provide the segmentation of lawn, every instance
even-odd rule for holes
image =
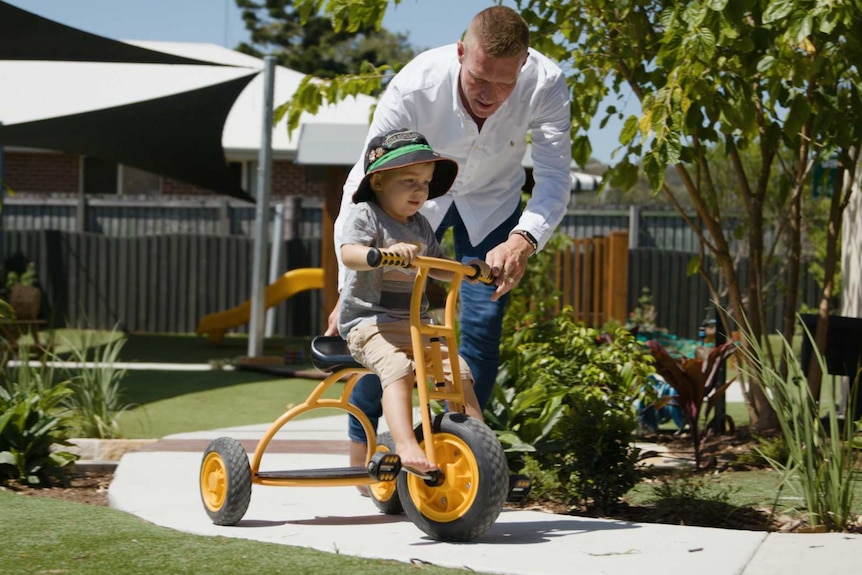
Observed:
[[[178,369],[128,369],[122,381],[123,400],[130,406],[119,419],[121,437],[129,438],[156,438],[178,433],[272,422],[288,407],[304,400],[320,380],[281,376],[230,368],[237,359],[247,354],[248,338],[243,335],[226,336],[220,345],[213,344],[203,337],[192,335],[162,334],[130,334],[120,352],[118,361],[142,364],[192,364],[213,369],[186,371]],[[70,346],[84,347],[109,341],[120,334],[109,332],[85,332],[74,330],[56,330],[53,336],[55,354],[67,358]],[[301,350],[306,357],[310,339],[275,337],[265,339],[263,356],[284,358],[286,350]],[[333,414],[320,411],[304,415],[310,417]],[[295,365],[295,369],[312,369],[309,363]],[[339,393],[342,386],[336,385],[328,396]]]
[[[185,575],[191,573],[234,575],[238,573],[283,573],[316,575],[322,573],[349,573],[353,575],[397,575],[417,568],[399,562],[367,559],[278,544],[265,543],[236,538],[200,536],[156,526],[127,513],[108,508],[38,497],[28,497],[0,490],[0,502],[4,525],[16,527],[4,529],[3,543],[0,547],[0,563],[4,575],[18,575],[42,573],[60,573],[72,575],[152,575]],[[460,570],[423,565],[420,572],[429,575],[464,573]]]

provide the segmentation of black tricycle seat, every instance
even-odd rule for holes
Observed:
[[[313,365],[318,369],[322,371],[332,372],[347,368],[364,369],[362,365],[355,361],[348,349],[346,341],[339,336],[315,336],[311,343],[311,360]]]

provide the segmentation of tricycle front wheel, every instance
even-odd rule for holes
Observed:
[[[505,503],[508,486],[508,468],[502,446],[494,433],[481,421],[462,414],[446,413],[436,419],[432,436],[437,464],[442,474],[441,481],[434,484],[415,475],[403,472],[399,475],[397,489],[404,511],[414,524],[434,539],[444,541],[468,541],[480,536],[494,523]],[[420,445],[424,445],[421,426],[416,430]]]

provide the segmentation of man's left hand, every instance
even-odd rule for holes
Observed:
[[[488,252],[485,260],[491,268],[493,274],[497,279],[496,284],[498,287],[490,299],[496,301],[514,288],[524,275],[528,258],[533,252],[533,247],[527,239],[517,234],[511,234],[508,239]]]

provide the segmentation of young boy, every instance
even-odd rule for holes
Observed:
[[[370,140],[365,157],[365,175],[352,197],[357,206],[345,223],[340,252],[342,263],[347,268],[339,312],[338,332],[347,340],[352,357],[379,376],[383,390],[383,413],[403,465],[420,472],[431,472],[437,467],[429,462],[414,436],[412,416],[412,396],[414,384],[413,358],[409,326],[409,308],[415,270],[389,267],[371,268],[367,262],[367,253],[374,247],[396,253],[411,262],[417,255],[443,257],[442,250],[427,219],[418,211],[427,199],[439,197],[447,192],[454,182],[458,169],[457,163],[434,152],[422,134],[401,128]],[[482,416],[472,385],[472,377],[465,361],[461,358],[460,365],[467,414],[481,420]],[[431,276],[445,281],[451,279],[451,273],[432,269]],[[444,345],[444,372],[451,373],[446,347]],[[488,266],[480,260],[474,260],[483,270],[487,274]],[[423,314],[428,308],[428,300],[423,296]]]

